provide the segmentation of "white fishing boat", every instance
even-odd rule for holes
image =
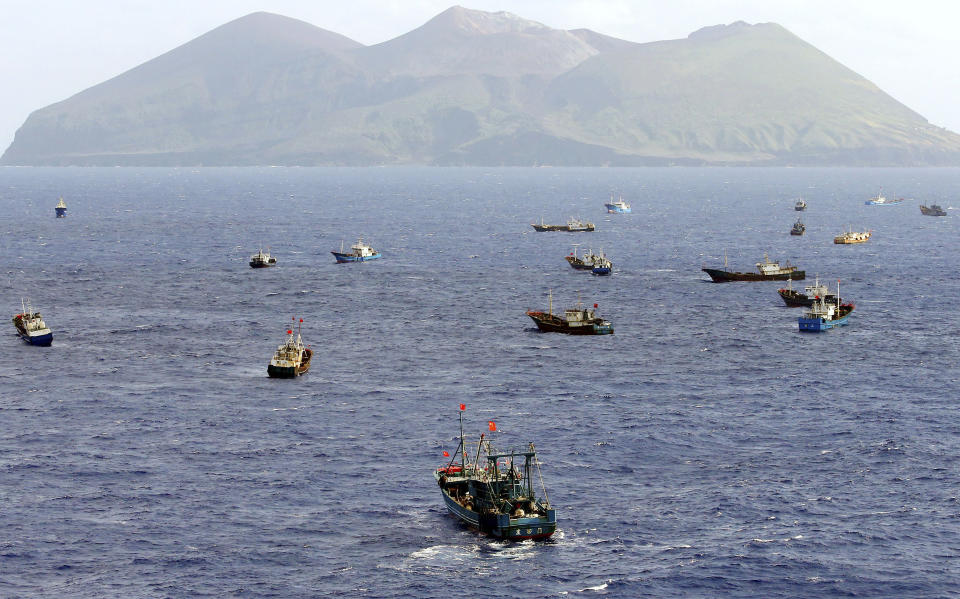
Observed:
[[[34,311],[28,300],[25,304],[23,299],[21,313],[15,315],[12,319],[18,335],[23,341],[31,345],[40,346],[51,346],[53,337],[52,333],[39,312]]]

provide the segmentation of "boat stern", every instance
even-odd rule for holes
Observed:
[[[53,335],[49,330],[44,333],[32,335],[28,335],[25,339],[30,345],[47,347],[52,345]]]

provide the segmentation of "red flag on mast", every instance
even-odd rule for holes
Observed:
[[[292,330],[287,330],[287,334],[292,334]]]
[[[460,411],[465,411],[465,404],[461,403],[459,406]]]
[[[488,421],[489,432],[490,431],[494,432],[497,430],[496,425],[494,421]]]
[[[444,450],[443,452],[443,456],[445,457],[449,457],[449,453],[448,452]]]

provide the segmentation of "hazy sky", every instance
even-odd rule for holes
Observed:
[[[161,54],[231,20],[256,11],[267,11],[297,18],[368,45],[382,42],[414,29],[453,4],[448,0],[101,0],[0,0],[0,71],[3,83],[0,95],[0,152],[10,144],[15,132],[32,111],[64,99]],[[935,124],[960,133],[960,35],[956,34],[960,3],[951,0],[613,0],[477,0],[463,6],[484,11],[508,11],[559,29],[585,28],[636,42],[681,38],[704,26],[737,21],[778,23],[869,80]]]

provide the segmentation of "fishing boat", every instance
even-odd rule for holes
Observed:
[[[788,307],[809,307],[817,300],[824,299],[828,302],[834,302],[837,300],[836,296],[829,291],[827,286],[820,283],[818,276],[813,285],[806,285],[803,292],[792,289],[792,279],[788,279],[788,286],[785,288],[778,289],[778,293],[784,302]]]
[[[312,357],[312,349],[304,346],[300,332],[303,320],[300,319],[295,337],[292,329],[286,330],[288,337],[284,343],[277,348],[267,368],[268,376],[274,378],[293,378],[307,373],[310,367],[310,361]]]
[[[276,258],[272,257],[269,252],[263,252],[262,247],[258,252],[251,257],[249,263],[250,267],[255,268],[265,268],[274,266],[277,262]]]
[[[895,205],[900,204],[903,200],[903,198],[895,199],[887,199],[882,193],[882,187],[877,196],[871,198],[865,201],[865,205]]]
[[[834,244],[853,244],[864,243],[868,241],[872,235],[872,231],[855,232],[851,230],[849,230],[834,238]]]
[[[794,205],[795,212],[796,211],[803,211],[806,209],[807,205],[805,201],[801,198],[799,198]]]
[[[527,311],[526,314],[534,321],[541,332],[554,332],[578,335],[594,335],[613,334],[614,328],[610,322],[595,315],[598,304],[593,304],[593,309],[585,308],[579,300],[575,307],[566,309],[562,315],[552,313],[552,289],[549,296],[549,303],[548,312],[536,311]]]
[[[58,202],[55,207],[55,213],[57,218],[66,218],[66,213],[67,207],[62,197],[60,197]]]
[[[538,232],[551,232],[556,231],[579,232],[591,232],[595,230],[595,224],[588,222],[584,222],[577,218],[570,217],[566,225],[545,224],[541,218],[541,224],[531,223],[531,226]]]
[[[798,270],[797,266],[792,266],[788,263],[782,267],[779,262],[769,260],[768,256],[764,253],[764,261],[756,263],[757,273],[747,272],[734,272],[727,270],[727,259],[724,255],[724,269],[701,268],[711,277],[713,282],[718,283],[736,281],[756,281],[779,280],[804,280],[806,271]]]
[[[600,254],[595,256],[593,266],[591,270],[592,274],[596,275],[605,276],[610,275],[612,270],[612,263],[601,250]]]
[[[923,215],[932,216],[946,216],[947,214],[945,210],[940,206],[936,204],[930,205],[932,206],[920,205],[920,210]]]
[[[362,239],[358,239],[358,241],[350,247],[350,251],[344,251],[344,242],[341,241],[340,251],[331,251],[338,263],[363,262],[381,258],[381,254],[370,246],[363,243]]]
[[[582,256],[578,256],[578,248],[580,244],[572,244],[575,250],[565,257],[565,259],[570,265],[573,268],[577,270],[589,270],[593,268],[596,255],[590,250]]]
[[[14,315],[12,319],[18,335],[23,341],[31,345],[40,346],[50,346],[52,343],[53,336],[51,331],[43,319],[40,313],[33,311],[28,300],[25,304],[22,299],[22,308],[21,313]]]
[[[604,204],[607,211],[607,213],[632,213],[631,205],[623,200],[622,196],[615,202],[611,194],[611,201]]]
[[[790,234],[796,236],[802,236],[805,232],[805,226],[799,217],[791,229]]]
[[[852,303],[841,303],[839,296],[839,281],[834,301],[828,301],[823,297],[813,301],[812,305],[798,320],[799,332],[818,332],[848,324],[848,318],[856,306]]]
[[[461,403],[460,420],[460,439],[457,449],[446,464],[435,469],[433,474],[449,513],[470,528],[499,539],[508,540],[540,540],[549,538],[557,529],[556,511],[549,502],[534,444],[530,442],[526,451],[497,451],[484,433],[477,444],[467,443],[464,438],[462,416],[465,407]],[[543,497],[538,499],[535,490],[535,477],[539,482]],[[488,423],[490,431],[497,431],[493,421]]]

